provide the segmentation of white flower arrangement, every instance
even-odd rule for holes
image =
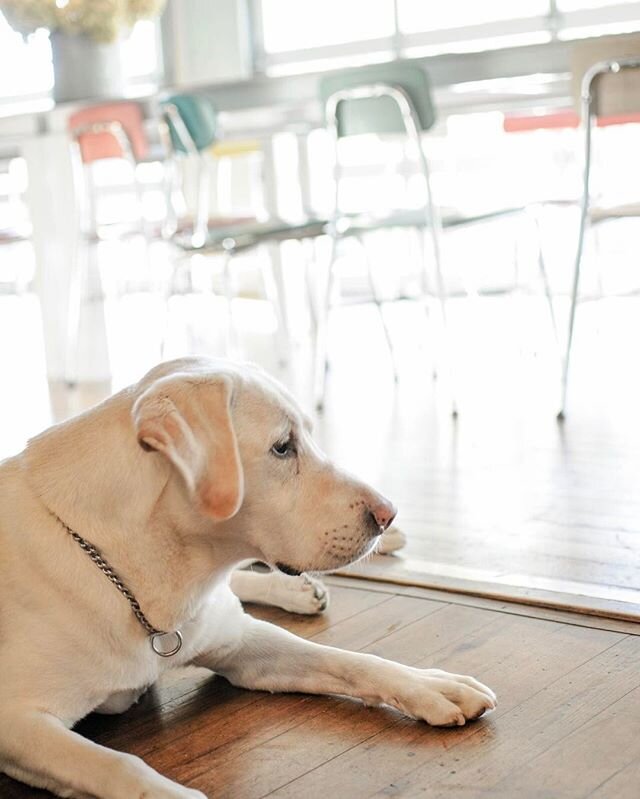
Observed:
[[[45,28],[52,32],[59,31],[73,35],[84,35],[98,42],[112,42],[119,38],[123,30],[130,30],[138,20],[152,18],[159,15],[165,6],[166,0],[0,0],[0,10],[14,30],[26,36],[41,28]]]

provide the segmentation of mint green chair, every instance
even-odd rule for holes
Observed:
[[[428,164],[422,148],[421,133],[432,128],[436,118],[427,73],[412,62],[397,61],[389,63],[347,70],[328,76],[320,81],[320,98],[324,105],[326,125],[334,143],[334,196],[331,230],[333,241],[332,255],[326,282],[326,292],[316,313],[315,375],[314,379],[316,407],[323,407],[328,363],[326,342],[330,304],[334,282],[334,267],[339,240],[347,236],[356,238],[363,250],[372,297],[380,316],[396,379],[397,374],[391,336],[385,318],[382,299],[379,295],[363,238],[365,234],[383,227],[430,229],[436,272],[436,287],[442,313],[446,319],[444,288],[441,268],[440,245],[441,224],[432,196]],[[392,209],[382,217],[343,214],[340,207],[342,172],[338,143],[340,138],[367,133],[383,135],[402,134],[414,142],[420,169],[424,176],[427,189],[424,207],[414,210]]]
[[[217,115],[214,103],[206,94],[175,94],[163,100],[162,104],[165,110],[173,108],[179,117],[170,111],[167,115],[167,120],[172,143],[175,151],[185,153],[190,152],[192,146],[196,151],[201,152],[213,145],[217,137]],[[187,134],[185,138],[185,128]]]
[[[369,133],[388,134],[408,133],[403,113],[407,110],[390,89],[398,89],[409,101],[411,113],[415,114],[415,121],[420,131],[429,130],[437,119],[432,101],[429,80],[424,70],[411,62],[398,61],[389,63],[353,69],[330,75],[322,80],[320,86],[320,96],[327,111],[327,123],[331,123],[330,116],[335,115],[338,137]]]
[[[338,241],[347,236],[356,238],[367,255],[363,239],[366,233],[384,228],[410,228],[418,231],[421,247],[423,243],[422,233],[428,232],[431,239],[437,299],[440,307],[446,337],[446,304],[440,242],[443,222],[432,194],[429,165],[422,144],[421,135],[435,124],[436,116],[428,76],[422,68],[409,61],[397,61],[347,70],[329,75],[320,81],[319,92],[325,111],[325,122],[335,147],[334,174],[335,191],[330,229],[334,243],[324,296],[320,300],[316,315],[315,376],[315,400],[318,408],[323,407],[327,367],[327,329],[334,278],[334,266]],[[340,207],[342,174],[338,143],[341,138],[365,133],[382,135],[402,134],[412,142],[418,168],[423,175],[426,188],[423,205],[416,209],[391,209],[383,216],[367,214],[343,214]],[[377,291],[369,260],[365,257],[372,296],[379,313],[397,380],[392,342],[383,311],[384,302]],[[452,215],[443,220],[445,228],[492,218],[498,215],[523,210],[519,208],[492,211],[472,217]],[[423,258],[426,286],[428,282],[427,261]],[[455,399],[452,395],[453,415],[457,414]]]
[[[289,347],[284,285],[280,264],[278,246],[282,241],[293,239],[301,240],[313,238],[324,233],[327,221],[314,218],[294,225],[275,218],[263,222],[248,220],[235,223],[211,223],[209,216],[210,202],[210,159],[215,157],[212,147],[217,143],[217,116],[213,100],[205,94],[175,94],[162,101],[163,114],[170,143],[175,154],[194,157],[199,164],[197,209],[193,230],[186,236],[178,234],[173,236],[173,242],[187,252],[196,251],[221,254],[223,258],[223,277],[228,306],[228,349],[236,349],[237,340],[231,311],[234,294],[232,283],[231,262],[234,255],[265,244],[273,245],[271,257],[263,262],[265,289],[274,309],[277,321],[277,340],[281,362],[286,362]]]
[[[192,238],[194,246],[202,246],[207,239],[210,208],[210,177],[209,150],[216,140],[217,132],[217,116],[215,106],[211,98],[205,94],[186,93],[172,95],[161,101],[163,115],[169,137],[169,142],[174,154],[193,157],[198,162],[198,198]]]

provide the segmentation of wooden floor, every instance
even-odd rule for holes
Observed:
[[[636,366],[640,330],[640,298],[609,299],[579,308],[568,417],[563,426],[554,419],[558,394],[558,360],[542,299],[524,296],[455,300],[450,305],[451,327],[454,331],[459,417],[451,419],[446,369],[435,382],[430,373],[438,360],[436,342],[418,305],[389,306],[387,315],[398,353],[398,382],[395,386],[376,311],[364,306],[340,309],[333,315],[331,361],[325,414],[316,418],[316,436],[333,458],[386,493],[399,507],[398,522],[410,539],[396,570],[416,574],[436,585],[438,579],[500,585],[500,590],[557,591],[592,597],[604,604],[622,603],[640,612],[640,385]],[[108,329],[113,381],[83,385],[72,392],[46,382],[38,305],[33,297],[0,296],[0,458],[20,450],[27,437],[135,380],[160,359],[157,298],[139,291],[108,302]],[[306,407],[310,406],[308,336],[304,327],[297,328],[290,367],[279,370],[274,362],[270,309],[263,303],[240,300],[236,313],[244,355],[260,362],[290,385]],[[225,310],[207,294],[172,298],[168,357],[193,352],[221,354]],[[560,319],[567,301],[557,300]],[[92,341],[89,329],[82,341]]]
[[[279,611],[253,608],[253,612],[317,642],[373,653],[419,667],[436,666],[477,676],[496,690],[500,706],[489,717],[459,729],[438,730],[404,718],[391,709],[374,709],[346,699],[248,692],[233,687],[201,670],[183,671],[153,690],[134,709],[119,717],[90,716],[78,728],[83,734],[103,744],[137,754],[166,775],[206,793],[212,799],[256,799],[263,797],[362,799],[373,797],[412,797],[480,799],[637,799],[640,777],[640,628],[628,623],[585,620],[580,617],[456,597],[414,589],[397,590],[332,577],[332,604],[326,615],[314,618],[296,617]],[[4,799],[35,799],[46,794],[0,777],[0,796]]]

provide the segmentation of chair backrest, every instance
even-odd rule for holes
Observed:
[[[164,105],[171,105],[175,107],[196,149],[201,151],[209,147],[216,141],[217,133],[217,115],[214,103],[211,98],[204,94],[185,94],[174,94],[162,101]],[[183,137],[169,116],[167,120],[173,146],[176,151],[186,152],[188,148],[183,141]]]
[[[603,37],[574,43],[571,53],[572,87],[575,107],[579,113],[581,109],[581,83],[586,72],[597,63],[618,59],[640,58],[640,34],[630,34]],[[602,117],[622,117],[640,112],[640,68],[625,69],[618,72],[599,75],[592,82],[592,114]]]
[[[114,134],[107,131],[93,132],[87,129],[94,125],[115,123],[121,127],[128,139],[133,156],[137,162],[148,156],[149,143],[144,124],[143,110],[137,102],[128,102],[106,103],[85,107],[71,115],[68,120],[68,130],[78,141],[83,162],[88,163],[107,158],[120,158],[126,156],[121,141]]]
[[[428,130],[434,124],[436,116],[427,73],[414,63],[403,61],[396,61],[387,63],[346,70],[330,75],[320,80],[320,97],[325,105],[328,99],[337,92],[378,84],[401,88],[408,96],[417,113],[418,122],[420,130]],[[388,96],[344,100],[340,102],[337,109],[338,125],[338,137],[367,133],[389,134],[405,132],[405,128],[400,110],[396,102]]]

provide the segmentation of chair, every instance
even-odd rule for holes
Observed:
[[[566,409],[570,360],[574,334],[574,327],[585,238],[588,227],[595,223],[619,218],[640,216],[640,202],[605,208],[594,207],[590,191],[592,156],[592,130],[594,122],[601,126],[640,121],[640,35],[632,35],[605,37],[593,41],[577,43],[572,51],[572,68],[575,99],[580,108],[582,128],[584,139],[584,160],[579,229],[573,275],[566,346],[562,371],[561,398],[558,418],[563,420]]]
[[[411,62],[398,61],[390,63],[347,70],[325,77],[320,83],[320,97],[325,109],[325,123],[334,144],[334,195],[330,229],[333,246],[324,292],[317,310],[317,325],[314,387],[316,407],[323,408],[327,366],[327,331],[334,280],[334,268],[339,240],[353,236],[364,248],[363,235],[384,228],[411,228],[430,235],[434,266],[436,295],[443,323],[445,350],[447,346],[447,314],[441,250],[442,229],[493,219],[501,215],[520,212],[522,208],[490,209],[470,216],[457,213],[442,216],[434,200],[431,184],[429,164],[422,145],[421,135],[434,125],[436,117],[428,77],[424,70]],[[363,133],[386,134],[403,134],[411,143],[418,169],[425,183],[424,203],[417,209],[391,210],[386,215],[356,214],[343,214],[340,207],[342,170],[338,144],[342,138]],[[384,302],[377,290],[370,263],[366,258],[368,279],[374,304],[377,308],[392,360],[394,353],[383,310]],[[429,279],[427,261],[423,257],[425,295]],[[452,399],[452,414],[457,415],[455,395]],[[447,361],[451,370],[451,357]]]
[[[232,302],[234,298],[231,277],[231,261],[234,256],[265,244],[273,245],[269,266],[262,274],[267,295],[272,304],[278,323],[278,341],[280,361],[286,361],[288,345],[288,331],[284,285],[280,267],[278,244],[287,239],[307,239],[324,233],[325,220],[310,220],[292,225],[274,217],[263,222],[256,219],[210,220],[210,159],[255,151],[255,143],[237,145],[218,141],[217,116],[213,100],[206,95],[181,94],[167,97],[162,104],[175,153],[194,157],[198,164],[198,199],[195,219],[191,233],[186,236],[178,235],[174,237],[175,243],[187,252],[205,252],[223,254],[223,277],[228,306],[229,332],[228,341],[232,344],[236,337],[232,322]]]
[[[160,102],[169,132],[174,153],[195,157],[198,165],[198,198],[191,245],[195,249],[204,246],[208,234],[210,199],[210,160],[207,154],[217,139],[217,114],[213,101],[205,94],[174,94]]]
[[[78,193],[82,199],[78,223],[81,231],[86,231],[90,239],[98,236],[98,223],[96,211],[96,200],[91,167],[100,161],[113,158],[122,159],[130,165],[133,189],[135,193],[139,231],[148,243],[149,232],[144,213],[142,199],[142,188],[139,181],[136,168],[141,162],[166,159],[165,152],[154,152],[145,127],[145,118],[141,106],[136,102],[124,102],[103,103],[82,108],[69,116],[67,126],[81,169],[77,172],[83,177],[82,188]],[[78,337],[85,271],[81,264],[81,254],[77,253],[76,266],[71,283],[68,322],[66,368],[66,380],[71,385],[75,384]]]
[[[81,163],[86,167],[104,159],[115,158],[123,159],[131,165],[132,177],[136,197],[140,226],[144,231],[144,217],[142,203],[141,188],[136,175],[136,164],[148,158],[150,146],[145,129],[143,111],[137,102],[117,102],[100,104],[84,108],[71,115],[68,120],[68,129],[78,149]],[[97,222],[95,210],[95,193],[91,177],[91,171],[87,170],[87,177],[89,181],[88,203],[90,219],[90,232],[97,235]]]

